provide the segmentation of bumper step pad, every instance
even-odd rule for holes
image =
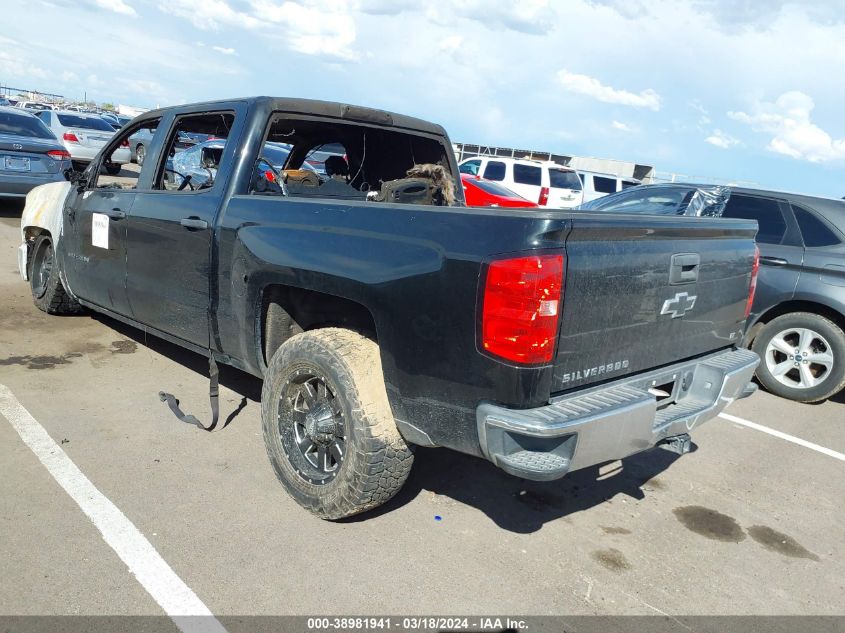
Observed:
[[[642,374],[581,393],[563,396],[547,406],[525,410],[509,409],[485,402],[477,408],[479,441],[485,456],[508,473],[532,480],[548,480],[560,478],[570,471],[626,457],[667,441],[670,449],[681,454],[689,451],[689,432],[721,411],[734,400],[750,395],[754,390],[748,386],[760,358],[749,350],[734,350]],[[658,409],[657,399],[648,391],[651,386],[670,382],[680,385],[675,389],[675,401]]]

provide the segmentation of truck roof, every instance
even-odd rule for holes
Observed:
[[[269,111],[277,111],[324,116],[393,127],[403,128],[446,137],[445,129],[440,125],[420,119],[392,112],[344,103],[309,99],[265,96],[252,96],[171,106],[148,111],[144,114],[144,118],[161,115],[165,113],[185,109],[195,110],[197,106],[206,106],[211,109],[234,102],[240,102],[262,106]]]

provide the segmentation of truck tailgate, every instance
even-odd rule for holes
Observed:
[[[754,254],[755,222],[720,218],[658,217],[584,214],[576,217],[566,243],[567,262],[563,305],[552,389],[553,394],[672,363],[737,344],[741,338]]]

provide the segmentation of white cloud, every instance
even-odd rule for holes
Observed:
[[[692,109],[699,113],[698,126],[705,126],[710,124],[711,120],[709,112],[698,99],[692,99],[688,104]]]
[[[158,3],[158,8],[163,12],[187,19],[197,28],[203,30],[219,30],[224,25],[239,26],[247,28],[258,28],[263,23],[251,15],[235,10],[225,0],[204,0],[200,2],[193,0],[165,0]]]
[[[510,0],[464,0],[452,3],[424,3],[417,0],[354,0],[353,8],[363,14],[394,16],[407,12],[423,12],[428,20],[453,26],[455,17],[473,21],[495,30],[510,30],[533,35],[541,35],[549,33],[554,30],[557,23],[556,14],[549,0],[521,0],[517,3]]]
[[[823,24],[842,22],[845,18],[841,0],[767,0],[764,5],[758,0],[689,0],[688,4],[701,20],[705,20],[726,32],[735,32],[749,28],[758,31],[764,31],[770,28],[782,15],[790,10],[799,9],[816,22]],[[644,19],[652,20],[670,7],[679,4],[674,0],[669,3],[656,0],[585,0],[591,5],[610,8],[622,16],[631,20]]]
[[[635,131],[631,127],[623,122],[617,120],[613,120],[611,126],[615,129],[624,132],[629,133]]]
[[[418,9],[420,6],[418,0],[357,0],[356,4],[356,8],[363,13],[374,15],[385,15],[394,16],[407,11]]]
[[[223,47],[214,45],[216,46],[212,46],[212,49],[222,54],[227,55],[236,55],[236,50],[231,47]]]
[[[349,12],[348,0],[306,0],[300,3],[289,0],[279,3],[272,0],[252,0],[251,5],[255,14],[272,23],[274,28],[283,27],[287,43],[291,49],[309,55],[320,55],[350,60],[357,59],[358,55],[350,48],[356,38],[356,24]]]
[[[10,76],[29,80],[36,79],[46,79],[50,76],[47,71],[24,58],[0,49],[0,75]]]
[[[521,0],[517,3],[510,0],[464,0],[453,7],[453,11],[462,17],[475,20],[493,28],[502,28],[533,35],[541,35],[549,33],[554,29],[557,22],[555,13],[548,0]]]
[[[649,7],[641,0],[586,0],[589,4],[600,7],[607,7],[615,11],[627,19],[635,19],[644,17],[649,14]]]
[[[450,54],[457,52],[462,46],[464,41],[462,36],[455,34],[442,38],[439,43],[439,49],[444,52]]]
[[[814,100],[808,95],[799,91],[792,91],[781,94],[774,103],[758,103],[751,114],[740,111],[727,113],[730,118],[748,125],[755,131],[769,134],[773,136],[767,146],[769,151],[812,162],[821,162],[845,158],[845,139],[835,139],[811,120],[811,113],[815,106]]]
[[[586,75],[573,73],[564,69],[557,72],[557,79],[565,89],[571,92],[587,96],[602,102],[650,109],[658,112],[661,106],[661,96],[652,89],[646,89],[636,93],[604,85],[597,79]]]
[[[192,0],[164,0],[157,5],[161,11],[187,19],[198,29],[218,31],[227,27],[238,27],[256,31],[273,40],[281,40],[292,50],[309,55],[332,57],[348,60],[357,59],[358,55],[351,47],[356,38],[356,24],[350,13],[348,0],[249,0],[248,10],[237,10],[224,0],[206,0],[199,2]],[[223,54],[234,54],[234,49],[212,47]]]
[[[137,14],[136,10],[131,6],[127,4],[124,0],[94,0],[95,4],[100,8],[110,10],[116,13],[135,17]]]
[[[711,135],[705,138],[705,142],[722,149],[727,149],[740,144],[740,141],[734,137],[724,132],[719,129],[715,129]]]

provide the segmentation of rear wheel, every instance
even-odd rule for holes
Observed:
[[[835,323],[820,315],[809,313],[793,313],[776,318],[764,326],[754,339],[752,349],[762,358],[756,376],[767,390],[777,395],[801,402],[817,402],[835,395],[845,386],[845,334]]]
[[[50,236],[42,235],[37,239],[33,248],[29,271],[30,285],[34,303],[41,310],[50,314],[76,314],[82,311],[82,306],[66,292],[59,275],[58,265],[56,261]]]
[[[135,154],[136,158],[136,162],[138,166],[142,166],[144,162],[145,158],[145,147],[141,144],[137,145]]]
[[[387,398],[377,344],[352,330],[327,328],[298,334],[289,339],[273,355],[265,375],[262,397],[262,418],[266,450],[277,476],[290,494],[300,505],[324,519],[338,519],[365,511],[383,504],[399,491],[410,471],[414,455],[397,430]]]

